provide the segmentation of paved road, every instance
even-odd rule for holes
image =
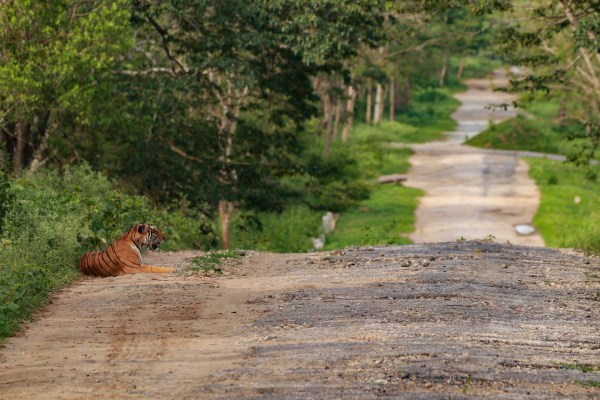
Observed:
[[[528,175],[528,165],[520,157],[528,154],[512,151],[486,150],[463,145],[463,141],[483,131],[491,121],[498,122],[517,115],[514,109],[487,109],[487,105],[504,103],[511,99],[508,95],[493,91],[492,87],[502,86],[505,82],[503,74],[499,72],[490,79],[475,79],[467,81],[468,90],[455,97],[463,103],[453,115],[458,123],[457,130],[448,134],[446,140],[411,146],[415,152],[410,161],[413,166],[407,177],[406,185],[422,189],[426,192],[417,210],[415,232],[409,237],[416,243],[424,243],[454,241],[461,238],[469,240],[493,236],[497,242],[537,246],[544,246],[543,239],[536,233],[525,236],[519,235],[515,229],[515,225],[530,224],[539,204],[540,194],[534,182]]]

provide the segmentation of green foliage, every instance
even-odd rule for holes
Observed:
[[[600,167],[593,165],[582,167],[550,160],[527,158],[530,165],[530,176],[534,179],[542,194],[540,205],[533,221],[548,247],[576,247],[592,253],[600,254],[600,212],[600,200],[598,196],[600,189],[600,183],[597,178]]]
[[[321,224],[322,211],[315,211],[304,205],[299,204],[288,207],[280,213],[262,213],[244,218],[240,218],[234,222],[232,247],[243,249],[254,249],[262,251],[281,252],[306,252],[312,248],[311,238],[318,235]]]
[[[16,170],[27,166],[34,152],[46,145],[55,150],[53,146],[55,139],[72,149],[74,145],[64,138],[74,133],[74,125],[80,130],[89,125],[94,117],[97,93],[101,92],[110,81],[111,71],[116,59],[130,47],[129,22],[130,14],[126,0],[120,0],[111,2],[74,0],[48,3],[44,2],[14,1],[3,3],[0,15],[0,44],[0,114],[3,118],[0,124],[13,137],[17,136],[15,127],[17,123],[25,127],[27,145],[21,151],[9,145],[5,150],[10,154]]]
[[[560,154],[565,154],[568,150],[568,145],[566,137],[562,136],[558,126],[556,126],[544,120],[532,119],[519,115],[516,117],[497,124],[492,124],[488,129],[465,142],[467,144],[479,147],[512,150],[525,150],[545,153]]]
[[[589,380],[581,381],[583,380],[578,380],[577,383],[583,386],[593,387],[598,388],[600,388],[600,380]]]
[[[510,64],[524,67],[523,72],[511,77],[509,91],[526,97],[532,93],[549,93],[561,98],[561,120],[570,120],[569,125],[577,125],[580,127],[569,137],[577,140],[578,150],[571,155],[573,159],[586,162],[595,157],[600,141],[600,125],[598,121],[600,98],[600,92],[591,88],[596,87],[600,74],[600,67],[597,61],[599,20],[597,2],[562,1],[558,2],[544,0],[533,3],[515,1],[513,13],[506,15],[506,23],[501,26],[496,35],[495,46],[498,53]]]
[[[577,363],[573,364],[561,363],[560,366],[565,369],[573,370],[577,370],[586,373],[591,372],[600,371],[600,366],[588,364],[581,364]]]
[[[456,125],[456,121],[452,120],[450,115],[461,103],[452,96],[458,91],[464,90],[464,87],[459,87],[454,90],[430,88],[417,91],[408,108],[399,115],[399,121],[409,125],[426,128],[429,138],[435,132],[451,131]]]
[[[27,317],[32,310],[45,303],[48,293],[67,284],[79,275],[77,261],[82,253],[96,248],[98,244],[106,243],[121,235],[135,222],[147,221],[157,224],[165,233],[168,238],[164,248],[196,247],[208,244],[199,231],[199,219],[195,216],[187,216],[181,211],[171,211],[155,208],[143,197],[126,195],[118,191],[103,175],[95,173],[84,165],[58,173],[54,171],[42,171],[32,178],[6,179],[2,176],[0,198],[5,199],[2,204],[3,217],[1,221],[0,246],[0,338],[7,336],[16,329],[20,320]]]

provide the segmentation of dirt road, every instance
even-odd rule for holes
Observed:
[[[452,117],[458,122],[457,130],[448,134],[446,140],[411,146],[416,153],[410,159],[412,166],[405,185],[422,189],[426,192],[416,212],[416,228],[409,238],[416,243],[443,242],[463,238],[471,240],[494,236],[497,241],[523,245],[544,246],[543,239],[536,233],[524,236],[517,233],[515,226],[523,224],[530,224],[539,204],[540,195],[534,182],[528,175],[528,165],[519,157],[519,153],[481,149],[463,145],[464,140],[477,134],[486,129],[490,121],[498,122],[516,115],[515,109],[489,109],[485,106],[510,102],[510,96],[492,91],[493,87],[502,87],[507,83],[503,73],[497,71],[491,79],[475,79],[466,81],[469,90],[456,96],[462,104]]]
[[[84,278],[54,296],[52,303],[0,350],[0,399],[307,399],[444,398],[529,399],[600,398],[600,263],[594,259],[550,249],[471,242],[354,249],[331,253],[288,255],[251,253],[225,268],[224,276],[206,277],[184,272],[193,252],[152,254],[152,261],[164,265],[176,265],[181,272],[167,276],[140,275],[111,278]]]

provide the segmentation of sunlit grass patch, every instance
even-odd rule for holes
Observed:
[[[327,237],[326,249],[335,249],[353,245],[400,244],[408,244],[412,242],[405,236],[414,229],[414,213],[418,203],[418,198],[423,194],[421,190],[397,185],[377,186],[373,191],[370,199],[362,202],[360,206],[343,213],[337,223],[336,230]]]
[[[534,179],[542,194],[541,202],[533,221],[534,225],[540,232],[548,247],[577,247],[592,252],[600,253],[600,200],[597,195],[600,191],[600,167],[596,166],[579,167],[561,162],[543,159],[528,158],[527,161],[530,165],[529,175]]]

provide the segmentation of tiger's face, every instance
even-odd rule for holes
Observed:
[[[159,229],[154,225],[146,223],[141,223],[133,226],[130,232],[134,232],[132,239],[140,249],[144,247],[148,247],[154,250],[158,249],[161,244],[166,240],[166,238],[160,229]]]
[[[157,250],[162,243],[166,240],[166,238],[163,233],[159,228],[154,225],[149,224],[149,236],[148,247],[149,247],[153,250]]]

